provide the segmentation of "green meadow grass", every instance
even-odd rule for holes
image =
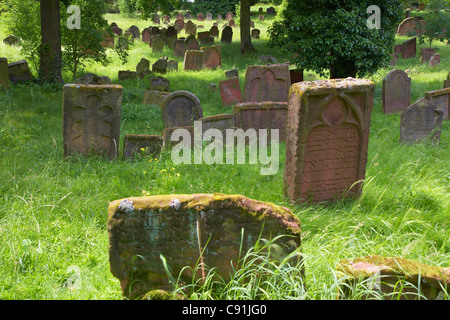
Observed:
[[[163,152],[158,159],[144,158],[132,161],[74,157],[63,160],[62,133],[62,91],[59,85],[12,85],[8,92],[0,91],[0,295],[0,299],[122,299],[119,282],[109,271],[107,219],[107,208],[110,201],[132,196],[185,193],[214,193],[241,194],[250,198],[267,201],[290,208],[302,222],[302,248],[307,292],[302,289],[297,267],[285,265],[278,268],[268,262],[255,265],[249,253],[248,264],[228,283],[207,283],[196,291],[191,299],[336,299],[338,282],[334,269],[340,260],[369,255],[398,256],[437,266],[450,266],[450,151],[450,126],[448,121],[444,123],[439,147],[424,143],[412,146],[399,145],[400,116],[383,114],[381,99],[381,81],[390,69],[383,69],[368,78],[375,82],[376,89],[369,144],[366,178],[362,196],[354,201],[341,201],[327,205],[291,205],[283,195],[284,146],[280,146],[280,171],[274,176],[259,175],[261,165],[174,165],[169,152]],[[258,64],[259,55],[271,54],[281,62],[288,61],[276,49],[266,48],[267,30],[273,19],[258,22],[256,13],[258,6],[253,7],[255,26],[261,29],[261,39],[253,41],[257,53],[242,57],[239,50],[239,30],[234,28],[233,44],[222,46],[223,69],[208,71],[167,73],[171,91],[184,90],[192,92],[200,99],[205,116],[232,112],[232,107],[222,107],[219,91],[211,91],[208,85],[225,79],[224,70],[239,68],[240,80],[244,81],[246,65]],[[159,134],[163,128],[159,109],[142,105],[143,94],[148,85],[145,81],[117,81],[118,70],[133,70],[141,58],[147,58],[153,63],[161,56],[173,57],[169,49],[155,55],[147,45],[137,41],[130,52],[129,63],[123,64],[113,52],[108,52],[112,62],[106,67],[96,64],[87,64],[83,71],[107,76],[124,87],[122,110],[121,139],[126,134]],[[395,68],[411,70],[413,103],[427,91],[442,88],[443,81],[450,70],[450,46],[436,42],[442,63],[434,69],[420,63],[418,53],[414,59],[400,59]],[[151,24],[137,18],[108,14],[107,19],[125,29],[134,24],[142,28]],[[0,55],[11,62],[23,59],[19,48],[0,44]],[[255,269],[270,275],[267,280],[247,276],[255,273]],[[315,73],[305,70],[305,80],[320,79]],[[5,38],[8,32],[0,27],[0,38]],[[183,59],[175,57],[181,70]],[[204,21],[206,31],[213,23]],[[408,38],[398,36],[397,44]],[[68,73],[63,75],[68,83],[71,77]]]

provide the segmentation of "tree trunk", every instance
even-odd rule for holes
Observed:
[[[62,72],[61,74],[62,60],[61,40],[60,19],[60,0],[41,0],[40,6],[41,20],[41,44],[40,63],[39,78],[47,81],[63,83]]]
[[[250,24],[250,0],[241,0],[240,9],[240,25],[241,47],[241,53],[246,53],[255,51],[251,41]]]

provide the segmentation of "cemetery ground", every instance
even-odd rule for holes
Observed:
[[[370,132],[366,177],[361,197],[352,201],[340,201],[326,205],[291,205],[283,195],[284,144],[280,148],[280,171],[274,176],[260,176],[260,165],[174,165],[167,150],[157,158],[145,157],[133,160],[72,157],[63,159],[62,130],[62,87],[58,85],[11,85],[9,92],[0,91],[0,299],[122,299],[119,281],[111,275],[108,257],[107,211],[109,202],[117,199],[147,195],[210,193],[237,194],[287,207],[300,218],[302,233],[302,252],[305,269],[305,292],[301,285],[299,269],[294,266],[273,267],[270,262],[248,265],[228,283],[210,283],[199,289],[192,299],[335,299],[339,282],[335,273],[336,264],[341,260],[371,255],[396,256],[435,266],[450,267],[450,125],[447,120],[443,124],[440,145],[434,146],[426,142],[415,145],[399,144],[400,115],[382,113],[382,80],[391,69],[383,69],[367,79],[374,81],[376,90]],[[118,70],[133,70],[142,57],[153,63],[163,55],[179,61],[179,71],[165,74],[170,81],[170,91],[187,90],[199,98],[205,116],[232,112],[233,107],[222,107],[218,83],[225,79],[224,71],[238,67],[242,87],[247,66],[259,64],[259,56],[272,54],[280,63],[289,60],[274,49],[265,47],[267,39],[266,31],[273,18],[261,22],[254,16],[256,27],[261,29],[261,39],[252,41],[258,52],[244,56],[240,54],[239,28],[235,28],[232,45],[222,45],[222,68],[216,70],[182,71],[182,58],[173,57],[172,51],[166,47],[162,53],[153,53],[147,44],[137,40],[130,51],[129,62],[125,66],[114,53],[110,52],[111,63],[107,66],[88,64],[84,71],[106,76],[124,88],[121,121],[121,142],[126,134],[160,134],[164,127],[159,108],[142,105],[142,99],[149,81],[137,80],[117,81]],[[433,67],[420,63],[420,48],[427,46],[418,44],[416,58],[400,59],[395,68],[409,71],[412,82],[412,103],[424,96],[425,92],[440,89],[450,70],[450,45],[437,41],[434,45],[441,55],[440,65]],[[134,24],[142,29],[152,23],[120,15],[107,14],[107,20],[127,28]],[[0,43],[0,57],[7,57],[10,62],[22,60],[19,49]],[[305,69],[305,80],[318,80],[322,78]],[[362,283],[351,299],[358,299],[366,289]],[[263,271],[272,275],[267,279],[258,278]],[[396,43],[400,44],[409,37],[397,36]],[[209,83],[217,84],[217,91],[210,90]],[[70,83],[70,73],[64,73],[66,83]],[[0,29],[1,39],[7,36],[6,30]],[[205,31],[213,24],[204,20]],[[36,65],[31,64],[32,72],[36,75]]]

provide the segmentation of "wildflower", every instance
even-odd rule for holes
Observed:
[[[175,174],[178,176],[176,177],[180,177],[180,173]]]

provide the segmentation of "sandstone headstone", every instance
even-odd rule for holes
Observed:
[[[184,20],[180,19],[176,19],[178,20],[175,20],[174,24],[180,25],[178,26],[182,29],[186,28],[185,27],[185,23]],[[175,25],[174,26],[175,28]]]
[[[233,32],[232,28],[230,26],[226,26],[222,31],[221,42],[223,43],[230,44],[232,42]]]
[[[217,45],[216,46],[206,47],[200,47],[201,51],[204,51],[204,54],[203,67],[208,69],[212,69],[219,68],[222,66],[221,55],[221,47]]]
[[[388,114],[403,111],[411,105],[411,78],[409,78],[406,72],[402,70],[393,70],[388,73],[386,77],[382,82],[382,97],[383,111]]]
[[[168,91],[169,91],[170,87],[170,82],[167,78],[160,76],[156,76],[151,78],[150,79],[150,84],[149,89],[153,90]]]
[[[202,129],[204,134],[206,130],[212,129],[217,129],[221,131],[223,135],[223,137],[226,137],[226,130],[235,128],[235,118],[233,114],[218,114],[220,115],[216,115],[202,118],[197,121],[202,121]]]
[[[185,40],[184,38],[180,39],[176,39],[173,44],[174,46],[174,53],[173,53],[175,57],[184,57],[185,53],[187,49],[186,45]]]
[[[103,38],[102,45],[104,47],[114,48],[114,38],[113,34],[112,37],[108,32],[104,32],[103,34]]]
[[[167,72],[168,60],[166,56],[165,58],[161,58],[156,61],[152,66],[152,72],[157,73],[165,74]]]
[[[288,97],[290,85],[290,77],[289,66],[286,64],[274,64],[276,65],[262,66],[248,66],[246,71],[244,88],[243,93],[243,101],[246,102],[277,101],[288,102]]]
[[[259,15],[259,21],[264,21],[264,15]]]
[[[432,56],[436,53],[435,50],[437,49],[433,48],[421,48],[421,57],[420,59],[421,63],[425,62],[429,62]]]
[[[191,35],[195,37],[197,33],[197,28],[195,24],[190,20],[186,21],[185,32],[187,35]]]
[[[223,106],[227,106],[234,105],[241,102],[242,100],[241,88],[240,84],[239,79],[238,77],[234,77],[219,82],[219,87]]]
[[[163,129],[162,133],[161,134],[164,140],[164,147],[165,149],[169,149],[181,143],[186,144],[190,147],[194,149],[194,126],[184,126],[182,127],[177,127],[167,128]],[[173,137],[174,141],[172,141],[172,134],[179,129],[187,130],[190,134],[191,139],[190,144],[186,141],[180,138]]]
[[[218,13],[220,14],[217,14],[217,20],[220,20],[218,21],[223,20],[222,14]]]
[[[144,30],[143,28],[142,35],[142,41],[148,43],[150,42],[151,33],[149,28],[145,28]]]
[[[154,106],[159,107],[161,106],[164,99],[170,92],[166,91],[156,90],[145,90],[144,93],[144,97],[142,103],[144,105],[150,105]]]
[[[136,65],[136,71],[138,74],[143,71],[145,70],[149,70],[150,68],[150,61],[144,58],[141,58],[140,62]]]
[[[141,135],[127,134],[124,138],[123,154],[124,158],[133,158],[137,155],[146,156],[152,155],[150,156],[156,157],[160,154],[163,144],[163,137],[158,135]]]
[[[207,15],[205,16],[208,21],[211,21],[212,19],[212,13],[209,12],[205,14]]]
[[[150,31],[151,35],[161,35],[161,29],[155,26],[151,27],[150,26]]]
[[[185,53],[183,68],[185,70],[201,70],[203,67],[205,52],[201,50],[187,50]]]
[[[138,75],[137,72],[128,70],[123,70],[118,72],[118,80],[126,80],[137,79]]]
[[[228,12],[226,16],[226,20],[228,20],[228,21],[232,19],[233,19],[234,16],[232,12]]]
[[[164,40],[160,37],[156,37],[152,42],[152,52],[162,52],[164,48]]]
[[[205,19],[204,15],[201,13],[200,12],[197,16],[197,20],[200,21],[204,21]]]
[[[414,38],[404,41],[402,45],[402,58],[406,59],[407,58],[414,58],[416,54],[417,40],[415,36]]]
[[[288,258],[288,262],[295,266],[301,262],[301,238],[300,221],[289,209],[272,204],[254,200],[240,195],[210,194],[195,194],[191,195],[165,195],[122,199],[111,202],[108,209],[109,257],[111,273],[120,280],[123,295],[129,299],[137,299],[150,292],[158,290],[170,291],[172,288],[160,257],[164,257],[173,274],[180,277],[181,285],[204,281],[206,276],[206,267],[213,268],[223,279],[230,280],[230,274],[239,267],[237,263],[242,255],[255,246],[256,242],[261,238],[268,241],[274,240],[279,249],[268,252],[274,264]],[[199,262],[203,264],[196,268]]]
[[[419,300],[419,292],[428,300],[439,300],[441,296],[450,295],[450,268],[441,267],[426,265],[415,261],[397,257],[385,257],[374,255],[361,258],[341,260],[336,267],[336,274],[339,280],[343,280],[341,290],[343,294],[340,298],[345,299],[349,297],[350,293],[349,289],[358,283],[366,283],[365,288],[369,288],[361,299],[379,299],[380,295],[383,300],[397,299],[404,300]]]
[[[229,20],[228,25],[231,27],[236,27],[236,25],[234,19],[230,19],[232,20]]]
[[[76,83],[80,84],[89,85],[109,85],[111,84],[111,80],[109,77],[105,76],[99,76],[95,74],[91,73],[86,73],[80,78],[76,80]]]
[[[171,26],[170,25],[167,29],[166,33],[166,37],[169,38],[177,38],[178,34],[178,32],[175,27]]]
[[[447,120],[449,119],[450,107],[450,88],[445,88],[443,89],[431,91],[425,93],[425,99],[426,99],[432,103],[438,110],[442,111],[443,115],[443,120]]]
[[[210,30],[210,35],[216,38],[220,37],[219,36],[219,30],[217,26],[212,26]]]
[[[166,128],[184,126],[192,126],[195,120],[197,120],[203,117],[203,112],[199,100],[196,96],[189,92],[185,91],[176,91],[167,95],[162,104],[161,108],[162,118]]]
[[[115,27],[112,27],[113,34],[114,33],[117,35],[122,35],[122,31],[123,33],[122,29],[117,26],[113,26]]]
[[[9,79],[8,66],[8,62],[7,58],[0,58],[0,88],[2,88],[5,90],[9,90]]]
[[[14,83],[23,83],[35,80],[29,68],[28,64],[26,60],[21,60],[16,62],[10,63],[8,64],[8,68],[9,80]]]
[[[439,110],[429,101],[424,98],[421,98],[403,112],[401,116],[400,138],[400,142],[407,143],[407,144],[418,143],[429,139],[434,144],[439,144],[441,132],[443,116],[443,112]]]
[[[253,29],[251,32],[251,37],[255,39],[260,39],[260,30],[258,29]]]
[[[225,72],[225,76],[228,78],[239,77],[239,70],[236,68],[229,70]]]
[[[176,19],[184,20],[184,16],[182,12],[178,12],[176,16]]]
[[[105,155],[111,158],[117,158],[119,147],[122,94],[123,88],[119,85],[90,85],[68,84],[63,87],[63,135],[64,157],[68,156],[76,152],[88,157],[91,153],[101,155]]]
[[[367,158],[368,141],[374,94],[374,83],[368,80],[348,78],[296,83],[290,88],[286,140],[286,161],[284,175],[284,185],[285,195],[294,203],[331,201],[344,198],[353,198],[360,195],[365,174]]]
[[[398,35],[419,35],[421,32],[421,27],[420,20],[415,17],[411,17],[403,20],[398,27],[397,32]]]
[[[185,40],[185,45],[188,51],[189,50],[199,50],[200,48],[199,44],[195,37],[196,36],[190,35]]]
[[[275,129],[279,130],[279,141],[286,142],[286,132],[288,109],[288,102],[279,102],[265,101],[263,102],[248,102],[235,104],[233,112],[235,116],[236,127],[241,128],[245,131],[249,129],[254,129],[258,132],[259,129],[268,129],[268,136],[270,140],[270,129]]]
[[[161,22],[160,21],[160,17],[157,15],[155,15],[153,19],[153,23],[156,24],[160,24]]]

